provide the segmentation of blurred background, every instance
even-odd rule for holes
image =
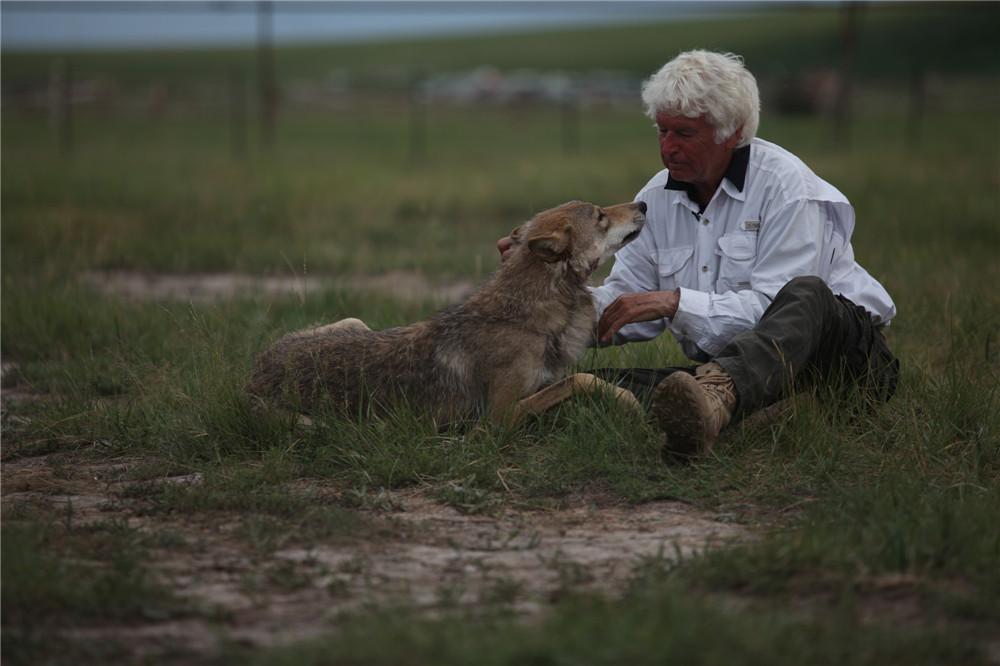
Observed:
[[[381,273],[402,268],[438,276],[479,275],[493,266],[492,240],[539,210],[576,197],[610,203],[629,199],[660,168],[655,137],[642,113],[639,91],[642,80],[682,49],[705,48],[740,53],[759,80],[764,105],[760,135],[795,151],[860,205],[887,168],[915,163],[933,169],[920,155],[945,141],[959,153],[980,151],[995,194],[1000,94],[1000,6],[996,3],[812,3],[516,2],[2,2],[3,236],[4,273],[26,263],[99,270]],[[879,214],[900,215],[899,202]]]

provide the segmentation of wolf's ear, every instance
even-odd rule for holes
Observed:
[[[524,241],[523,235],[526,227],[528,223],[524,223],[511,231],[508,236],[513,242],[515,244],[519,244]]]
[[[569,253],[570,241],[570,236],[568,228],[564,226],[541,235],[535,236],[528,240],[528,246],[531,252],[540,257],[543,261],[550,262],[554,262],[564,258]]]

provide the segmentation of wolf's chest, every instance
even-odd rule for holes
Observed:
[[[592,336],[593,321],[593,307],[580,309],[571,313],[563,327],[547,336],[543,358],[543,363],[546,370],[554,375],[559,375],[564,372],[580,358],[586,349]]]

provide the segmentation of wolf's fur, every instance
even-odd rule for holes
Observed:
[[[433,415],[441,423],[487,414],[495,420],[510,418],[517,400],[563,377],[582,354],[593,334],[595,312],[586,282],[594,269],[638,233],[645,219],[639,204],[623,204],[606,208],[583,202],[571,202],[541,213],[512,232],[513,248],[498,270],[469,300],[413,325],[374,331],[355,318],[283,336],[257,358],[247,392],[271,403],[309,413],[321,402],[355,417],[401,403]]]

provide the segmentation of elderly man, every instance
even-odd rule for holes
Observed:
[[[666,436],[664,454],[672,458],[708,453],[723,427],[780,399],[805,375],[864,387],[877,399],[887,400],[895,390],[899,367],[880,332],[896,313],[887,291],[856,262],[850,241],[856,216],[847,198],[785,149],[755,137],[759,119],[759,97],[755,79],[737,55],[690,50],[670,61],[644,84],[642,95],[648,116],[655,121],[664,168],[635,197],[647,204],[647,224],[637,239],[618,252],[610,277],[593,291],[598,312],[597,339],[603,345],[651,339],[669,329],[688,357],[703,364],[692,368],[606,369],[593,371],[644,398]]]

